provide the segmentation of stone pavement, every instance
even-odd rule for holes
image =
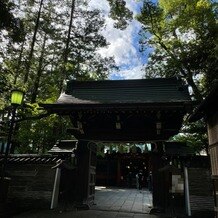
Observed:
[[[76,210],[72,208],[66,211],[56,210],[42,210],[26,212],[12,217],[17,218],[75,218],[157,218],[168,217],[163,215],[152,215],[148,214],[152,201],[152,196],[147,190],[139,191],[135,189],[110,188],[103,187],[96,187],[95,203],[90,210]]]
[[[110,188],[96,186],[95,199],[95,205],[90,208],[94,210],[114,211],[125,212],[142,213],[146,213],[148,214],[152,205],[152,195],[147,189],[145,190],[140,191],[136,189],[132,189],[114,188],[116,187]]]
[[[92,210],[74,211],[66,211],[61,213],[57,211],[48,210],[42,211],[34,211],[21,214],[22,215],[12,216],[15,218],[162,218],[165,216],[160,216],[145,214],[141,214],[129,212],[130,213],[125,212],[109,211]]]

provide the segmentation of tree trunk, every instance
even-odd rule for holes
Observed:
[[[20,52],[19,56],[18,63],[15,75],[14,80],[14,85],[16,85],[17,79],[19,75],[20,68],[23,54],[25,39],[22,43]]]
[[[42,68],[43,61],[45,50],[45,46],[47,39],[47,35],[46,32],[44,36],[43,43],[41,53],[39,61],[39,64],[36,77],[34,82],[33,89],[31,97],[31,103],[35,103],[36,101],[37,96],[38,92],[39,85],[43,69]]]
[[[33,55],[34,51],[34,47],[36,40],[36,35],[38,30],[40,17],[41,16],[41,12],[43,3],[43,0],[41,0],[40,3],[39,9],[38,13],[35,27],[33,36],[31,44],[30,54],[29,54],[26,66],[26,73],[24,77],[24,84],[27,83],[29,75],[29,73],[31,65]]]
[[[70,22],[68,30],[68,33],[66,41],[66,45],[65,50],[63,56],[63,60],[62,75],[60,83],[60,89],[59,87],[60,93],[61,93],[63,89],[64,82],[67,76],[66,73],[66,65],[68,60],[69,50],[69,46],[70,38],[72,27],[73,17],[75,9],[75,0],[72,0],[71,5],[71,9]]]

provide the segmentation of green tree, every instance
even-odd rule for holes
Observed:
[[[171,140],[174,141],[184,142],[191,148],[193,152],[199,154],[203,151],[208,155],[209,154],[208,149],[208,140],[205,123],[201,120],[194,123],[189,123],[185,122],[182,127],[180,133],[172,137]]]
[[[17,122],[16,125],[18,131],[15,130],[15,134],[14,141],[16,143],[15,150],[16,153],[44,153],[53,147],[57,140],[65,139],[69,139],[72,137],[67,134],[67,128],[71,127],[70,119],[66,118],[61,118],[54,114],[52,115],[43,117],[39,108],[38,104],[32,104],[20,113],[20,118],[21,122]],[[39,119],[40,115],[44,119]],[[22,114],[25,115],[22,120]],[[30,119],[27,119],[27,115]]]
[[[10,40],[11,38],[14,42],[18,42],[23,40],[23,24],[21,19],[14,16],[13,12],[13,8],[16,6],[11,1],[7,0],[2,1],[2,0],[0,2],[0,38],[3,35],[2,30],[6,30]]]
[[[61,124],[56,116],[52,116],[47,118],[37,120],[33,117],[43,117],[45,112],[40,111],[36,111],[37,106],[36,102],[54,102],[59,95],[60,87],[60,83],[64,83],[69,79],[89,80],[106,79],[111,68],[116,68],[113,58],[102,58],[97,51],[101,47],[107,46],[107,42],[100,32],[104,26],[104,19],[98,10],[91,11],[86,8],[86,2],[68,0],[66,1],[51,0],[45,1],[42,0],[28,1],[21,0],[13,2],[16,9],[16,16],[22,18],[25,32],[24,36],[26,40],[19,42],[9,44],[0,54],[0,59],[2,59],[1,72],[0,89],[2,93],[1,98],[1,108],[6,108],[9,104],[10,90],[15,87],[23,87],[26,91],[25,100],[32,103],[32,106],[25,105],[23,109],[18,111],[18,117],[23,121],[17,123],[16,128],[17,130],[14,138],[18,151],[29,152],[42,152],[55,143],[57,138],[67,137],[61,129],[58,134],[54,134],[54,129]],[[74,15],[69,20],[72,10]],[[75,7],[71,7],[74,2]],[[62,120],[64,123],[69,121]],[[63,73],[63,64],[65,68]]]
[[[217,59],[215,56],[216,39],[218,31],[217,24],[217,4],[216,4],[209,0],[195,0],[191,1],[187,0],[161,0],[157,3],[153,3],[152,1],[145,0],[141,12],[137,17],[138,21],[142,23],[141,38],[141,43],[142,47],[146,46],[150,46],[154,49],[149,58],[148,63],[145,69],[146,76],[151,77],[161,76],[162,77],[168,77],[175,76],[183,78],[186,83],[192,88],[195,99],[201,100],[206,87],[208,91],[212,83],[217,83],[218,76]],[[199,86],[204,80],[204,86]]]
[[[193,99],[201,101],[213,86],[217,85],[218,79],[218,60],[216,54],[218,28],[217,17],[217,3],[211,0],[160,0],[156,3],[151,1],[145,0],[141,12],[137,17],[138,21],[142,23],[141,36],[141,41],[142,51],[148,46],[152,47],[153,51],[149,56],[148,62],[145,68],[145,77],[170,77],[174,76],[182,78],[187,85],[192,88]],[[203,149],[207,149],[207,138],[205,123],[201,121],[194,124],[190,124],[185,122],[180,134],[172,138],[172,140],[185,141],[198,153]]]
[[[69,43],[69,52],[67,65],[66,67],[67,79],[89,80],[106,79],[110,70],[116,68],[115,62],[112,57],[110,58],[104,58],[99,55],[97,51],[99,48],[104,47],[108,45],[105,38],[99,33],[104,27],[104,20],[101,15],[99,10],[92,10],[94,11],[80,9],[76,11],[80,18],[74,21],[74,29],[71,34],[72,39]]]
[[[133,13],[126,7],[126,1],[124,0],[107,0],[110,6],[110,11],[109,15],[114,21],[115,19],[114,27],[120,29],[125,29],[128,25],[128,21],[131,21],[133,17]]]

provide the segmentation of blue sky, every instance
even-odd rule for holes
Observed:
[[[110,9],[107,0],[91,0],[89,4],[91,8],[96,8],[102,10],[103,14],[105,14],[106,22],[106,27],[102,33],[110,44],[107,48],[102,49],[99,51],[101,55],[106,57],[113,56],[117,65],[119,66],[120,70],[111,74],[110,79],[139,79],[143,77],[144,73],[142,69],[144,64],[146,64],[148,54],[139,52],[139,35],[138,35],[140,28],[140,23],[133,19],[129,24],[127,28],[124,30],[115,29],[113,26],[114,21],[107,16]],[[126,0],[127,7],[131,9],[133,12],[135,14],[140,11],[140,3],[136,1],[132,0]],[[147,53],[150,51],[148,49]]]

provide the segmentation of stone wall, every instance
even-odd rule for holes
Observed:
[[[203,211],[211,211],[211,213],[214,209],[213,190],[213,188],[210,169],[206,168],[189,168],[188,170],[189,182],[190,202],[192,214],[195,214],[196,212]]]
[[[50,168],[54,165],[46,164],[21,164],[17,165],[13,164],[7,165],[7,171],[8,175],[11,179],[8,196],[8,200],[16,203],[18,207],[45,208],[49,208],[50,206],[52,194],[55,175],[55,171]]]
[[[215,205],[214,210],[217,218],[218,216],[218,112],[217,112],[210,116],[209,115],[207,120],[208,128],[208,133],[209,145],[209,149],[211,164],[212,175],[214,187],[214,197]]]
[[[46,155],[39,155],[29,154],[27,155],[21,154],[17,155],[12,155],[8,156],[7,160],[5,176],[10,178],[9,188],[7,198],[7,202],[12,204],[17,208],[31,208],[29,209],[38,208],[50,208],[51,200],[52,196],[55,177],[56,170],[52,168],[60,158],[58,156]],[[4,156],[0,154],[0,168],[4,161]]]
[[[211,159],[211,163],[212,175],[214,176],[218,176],[218,111],[217,113],[210,117],[210,119],[208,119],[208,132],[209,146],[209,150]]]

